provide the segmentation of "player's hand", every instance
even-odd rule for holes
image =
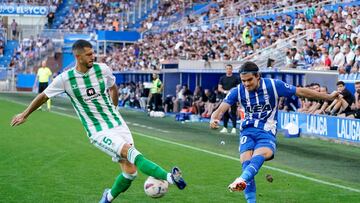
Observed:
[[[219,128],[219,123],[220,121],[216,119],[211,119],[210,122],[210,128],[215,129]]]
[[[15,115],[12,120],[11,122],[11,126],[16,126],[20,125],[26,121],[26,118],[25,118],[23,113],[21,113],[16,115]]]

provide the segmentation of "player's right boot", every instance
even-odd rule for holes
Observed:
[[[243,191],[246,187],[246,183],[243,179],[239,177],[240,178],[236,178],[234,182],[229,185],[228,188],[230,192],[239,192]]]
[[[99,203],[110,203],[112,202],[108,201],[107,196],[108,192],[110,192],[110,189],[108,188],[107,187],[103,193],[101,200],[100,199]]]
[[[171,173],[171,177],[175,185],[181,190],[182,190],[186,187],[186,183],[182,177],[181,172],[181,170],[177,167],[173,167]]]

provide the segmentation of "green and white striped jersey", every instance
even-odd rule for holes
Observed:
[[[65,92],[69,96],[73,106],[83,125],[87,132],[89,137],[94,133],[121,125],[123,121],[119,113],[115,108],[109,95],[107,89],[115,84],[115,79],[110,68],[106,64],[98,63],[94,63],[93,67],[85,74],[77,71],[75,67],[62,73],[54,79],[52,83],[43,92],[50,98]]]

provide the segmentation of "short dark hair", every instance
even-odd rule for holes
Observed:
[[[72,46],[72,50],[73,52],[75,51],[79,51],[84,49],[85,47],[92,48],[92,46],[90,42],[86,40],[81,39],[76,41],[75,42]]]
[[[228,66],[232,68],[234,67],[230,64],[226,64],[225,67],[229,67]]]
[[[355,84],[355,85],[359,85],[360,83],[360,81],[356,81]]]
[[[255,74],[259,72],[259,68],[258,67],[254,62],[248,61],[246,62],[240,67],[239,72],[241,74],[251,73],[255,73]]]
[[[336,86],[341,85],[345,86],[345,83],[342,81],[338,81],[336,84]]]

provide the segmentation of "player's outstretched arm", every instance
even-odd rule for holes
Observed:
[[[37,109],[44,103],[49,99],[44,93],[42,93],[38,95],[31,103],[23,112],[14,116],[11,122],[11,126],[17,126],[25,122],[27,117],[34,111]]]
[[[118,105],[119,97],[118,89],[116,84],[113,85],[113,86],[109,88],[109,94],[112,100],[115,107],[119,106]]]
[[[296,95],[299,97],[303,97],[311,99],[326,100],[331,101],[335,99],[339,96],[339,92],[335,91],[330,94],[323,93],[312,90],[307,88],[297,87],[296,90]]]
[[[212,113],[210,123],[210,127],[213,129],[215,129],[219,127],[218,125],[220,120],[221,120],[222,116],[225,112],[229,110],[230,106],[228,103],[224,102],[222,102],[218,108],[217,110]]]

